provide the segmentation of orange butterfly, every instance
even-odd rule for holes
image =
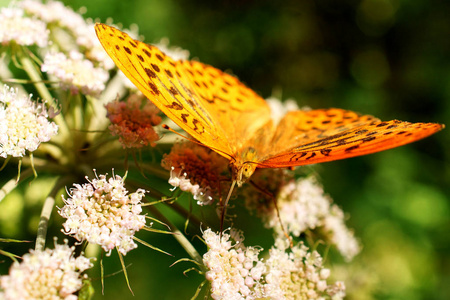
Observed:
[[[155,47],[133,39],[119,30],[103,24],[96,24],[96,33],[102,45],[118,67],[159,109],[200,143],[222,155],[230,161],[233,183],[229,195],[235,184],[241,186],[254,172],[256,168],[282,168],[330,161],[368,154],[400,146],[426,137],[444,128],[444,125],[432,123],[412,123],[395,120],[383,122],[374,117],[336,108],[288,112],[276,127],[272,122],[269,105],[263,99],[233,76],[225,73],[211,66],[195,61],[175,61]]]

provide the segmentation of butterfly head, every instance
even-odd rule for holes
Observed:
[[[239,187],[251,177],[255,170],[257,166],[257,154],[255,148],[250,147],[242,151],[240,155],[236,155],[236,160],[231,162],[231,166],[233,179]]]
[[[244,162],[243,164],[239,165],[233,164],[232,166],[233,180],[236,181],[236,182],[239,187],[243,185],[242,184],[246,182],[249,177],[253,174],[255,170],[257,165],[255,163],[251,162]]]

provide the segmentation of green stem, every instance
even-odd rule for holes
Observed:
[[[16,186],[21,182],[31,177],[34,173],[32,169],[27,169],[21,173],[20,179],[17,182],[17,178],[13,178],[11,179],[1,187],[0,192],[0,203],[4,198],[5,196],[15,189]]]
[[[39,251],[44,250],[45,246],[47,231],[48,227],[48,223],[54,207],[55,205],[55,197],[60,188],[70,181],[70,177],[60,177],[55,184],[52,189],[45,201],[42,209],[39,223],[37,233],[36,241],[35,250]]]
[[[181,205],[173,201],[156,201],[162,203],[163,203],[173,210],[185,219],[189,220],[189,223],[193,223],[194,227],[199,228],[203,225],[205,225],[205,223],[201,221],[194,215],[188,210]],[[129,179],[126,184],[135,189],[140,188],[144,188],[150,191],[150,197],[155,199],[168,198],[169,196],[150,186],[146,186],[142,183],[135,182]],[[145,205],[147,208],[153,205]]]
[[[195,227],[199,228],[203,225],[205,225],[205,223],[200,221],[199,219],[182,206],[177,203],[170,203],[164,202],[164,204],[165,204],[180,215],[181,216],[189,219],[189,222],[195,225]]]
[[[0,190],[0,203],[4,198],[7,194],[8,194],[13,190],[14,190],[17,185],[16,184],[16,179],[14,178],[12,179],[11,179],[2,186]]]
[[[198,262],[201,265],[203,265],[203,261],[201,256],[200,255],[194,247],[179,229],[154,207],[150,206],[149,208],[154,215],[161,221],[168,225],[172,229],[173,235],[173,236],[180,244],[185,250],[191,258]]]
[[[43,80],[39,70],[38,71],[35,65],[28,55],[27,55],[22,51],[18,51],[18,56],[22,66],[25,71],[33,82],[41,97],[43,99],[49,103],[52,107],[58,107],[54,100],[51,94],[44,83],[41,81]],[[66,123],[61,114],[56,115],[53,120],[58,124],[59,128],[59,135],[63,137],[69,136],[69,130]]]

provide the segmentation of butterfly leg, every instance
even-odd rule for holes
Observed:
[[[263,188],[250,179],[249,181],[252,185],[254,187],[259,191],[264,194],[271,198],[272,200],[277,213],[277,216],[279,220],[280,224],[281,227],[285,236],[289,242],[292,249],[293,245],[293,242],[292,237],[290,237],[285,228],[282,221],[279,210],[276,197],[269,191]]]
[[[221,206],[222,207],[220,225],[220,238],[221,238],[223,230],[223,225],[225,220],[226,210],[228,203],[233,191],[237,181],[233,180],[229,191],[226,199]],[[222,202],[221,200],[220,202]]]

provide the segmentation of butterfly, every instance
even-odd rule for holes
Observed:
[[[271,116],[270,108],[264,99],[233,76],[201,62],[189,60],[174,60],[155,47],[133,39],[128,34],[104,24],[96,24],[95,27],[98,38],[106,51],[118,67],[136,86],[143,94],[171,119],[200,143],[228,159],[231,167],[233,184],[228,199],[235,184],[241,186],[254,172],[256,168],[284,168],[326,162],[374,153],[396,147],[422,139],[444,128],[444,125],[433,123],[413,123],[395,120],[381,121],[375,117],[337,108],[292,111],[287,113],[279,123],[275,126]]]

